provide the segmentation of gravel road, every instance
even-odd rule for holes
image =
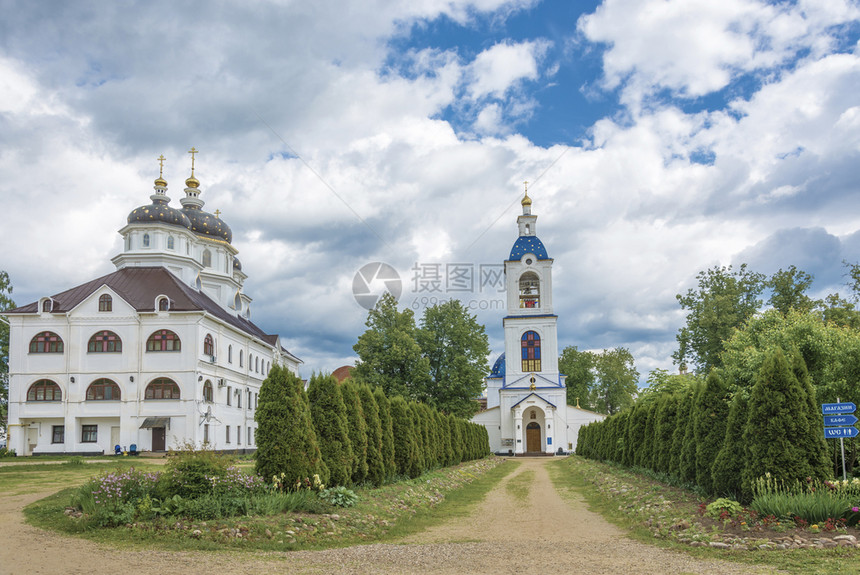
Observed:
[[[743,573],[757,572],[750,566],[720,561],[705,561],[626,539],[623,532],[588,510],[575,491],[560,495],[550,481],[546,467],[553,458],[525,458],[513,473],[503,480],[468,517],[459,518],[394,544],[374,544],[333,550],[284,553],[182,552],[119,550],[88,541],[38,530],[23,523],[22,507],[51,493],[0,496],[0,574],[103,574],[132,573],[136,575],[205,575],[273,573],[318,574],[433,574],[586,573],[592,574]],[[528,496],[518,500],[506,490],[507,483],[522,473],[529,473]]]

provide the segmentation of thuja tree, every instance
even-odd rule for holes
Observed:
[[[750,501],[750,494],[743,492],[741,478],[748,456],[743,436],[748,416],[748,389],[742,388],[735,393],[730,405],[723,444],[712,464],[713,493],[720,496],[746,502]]]
[[[340,385],[346,411],[349,437],[353,453],[353,459],[351,479],[354,484],[360,484],[366,480],[368,473],[368,465],[367,461],[368,443],[367,431],[363,406],[358,396],[357,385],[351,379],[347,379]]]
[[[375,399],[379,410],[379,414],[382,437],[382,449],[381,453],[385,480],[389,480],[395,476],[397,472],[397,468],[395,462],[395,456],[394,437],[391,410],[391,403],[381,388],[376,388],[373,393]]]
[[[810,464],[809,446],[812,442],[809,435],[820,433],[820,428],[810,425],[808,392],[799,381],[788,360],[781,349],[775,349],[766,356],[758,373],[750,397],[748,418],[743,438],[749,454],[742,477],[744,490],[750,491],[757,478],[769,472],[775,479],[791,483],[809,477],[824,479],[820,469],[814,469]]]
[[[413,474],[418,466],[414,465],[417,449],[412,420],[409,413],[409,408],[405,400],[400,396],[395,396],[390,401],[390,407],[392,426],[392,435],[394,443],[394,450],[395,470],[397,475],[417,477],[420,472]]]
[[[347,415],[340,388],[336,380],[329,375],[312,375],[309,383],[308,394],[313,424],[319,440],[321,453],[330,473],[329,484],[334,485],[351,486],[352,465],[354,456],[347,428]]]
[[[692,410],[695,388],[691,387],[682,392],[678,404],[678,409],[676,415],[676,422],[673,435],[668,474],[681,478],[681,465],[684,442],[687,426]]]
[[[729,409],[726,386],[723,379],[713,370],[708,376],[704,385],[696,400],[694,430],[696,454],[696,482],[705,492],[712,493],[714,489],[712,475],[712,465],[725,440],[726,424]]]
[[[679,459],[679,478],[686,482],[694,483],[696,479],[696,451],[695,429],[696,415],[696,410],[698,406],[698,399],[701,392],[701,386],[698,385],[693,388],[693,392],[690,402],[690,410],[687,415]]]
[[[416,402],[409,402],[407,408],[408,417],[412,425],[414,432],[415,451],[410,464],[410,477],[416,477],[422,473],[428,466],[425,450],[428,443],[426,423],[423,412],[420,405]]]
[[[302,381],[285,367],[274,365],[261,386],[255,417],[257,423],[256,440],[255,470],[258,475],[268,479],[283,474],[289,482],[318,475],[325,484],[329,481],[328,470],[322,458],[307,402],[303,392]]]
[[[826,440],[822,433],[818,432],[821,419],[820,407],[816,397],[816,392],[813,386],[804,361],[800,353],[796,352],[791,355],[791,365],[792,371],[805,392],[807,403],[805,412],[797,413],[798,417],[806,417],[808,421],[808,427],[813,431],[801,438],[803,448],[806,452],[812,476],[827,477],[831,474],[831,469],[829,451]]]
[[[680,396],[664,394],[656,401],[656,416],[654,446],[654,469],[664,472],[669,473],[674,431],[676,424],[677,410]]]
[[[386,478],[383,456],[382,427],[379,408],[373,393],[367,385],[358,385],[358,394],[362,407],[366,429],[367,447],[367,481],[375,486],[382,485]]]

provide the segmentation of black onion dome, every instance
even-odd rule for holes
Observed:
[[[189,229],[200,235],[207,236],[216,239],[222,240],[228,243],[232,243],[232,232],[230,228],[224,221],[212,214],[199,209],[200,208],[186,206],[181,210],[190,222]]]
[[[242,269],[242,265],[238,258],[233,257],[233,269],[236,270],[241,271]]]
[[[152,204],[139,207],[135,209],[128,215],[127,220],[128,224],[137,223],[154,223],[158,222],[187,228],[191,228],[192,223],[182,210],[171,208],[164,200],[155,200]]]

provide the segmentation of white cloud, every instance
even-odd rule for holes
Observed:
[[[498,43],[477,55],[470,65],[467,73],[468,93],[471,98],[478,99],[489,96],[501,99],[509,90],[517,87],[523,80],[536,80],[540,77],[539,62],[549,46],[548,42],[539,40],[519,43]]]

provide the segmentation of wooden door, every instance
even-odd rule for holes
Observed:
[[[152,430],[152,451],[165,451],[165,427],[153,427]]]
[[[526,430],[526,442],[527,448],[526,450],[528,453],[541,452],[541,432],[539,424],[535,422],[528,423]]]

